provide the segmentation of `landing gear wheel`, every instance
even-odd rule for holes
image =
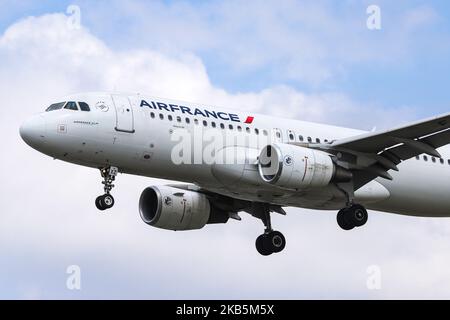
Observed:
[[[115,202],[113,197],[111,195],[107,194],[98,197],[95,202],[97,208],[102,211],[109,209],[113,207]]]
[[[255,217],[259,218],[264,224],[265,228],[265,232],[256,239],[256,248],[259,253],[264,256],[268,256],[274,253],[279,253],[284,249],[286,244],[286,240],[282,233],[273,230],[272,228],[270,215],[272,211],[279,213],[285,214],[281,207],[274,209],[270,204],[264,203],[258,203],[254,202],[256,203],[252,203],[251,214]]]
[[[96,198],[95,203],[96,206],[98,210],[102,211],[106,210],[106,208],[102,206],[102,203],[101,198],[104,196],[100,196]]]
[[[350,209],[348,215],[349,213],[349,218],[356,227],[360,227],[367,223],[368,218],[368,214],[367,211],[363,206],[359,205],[353,205]]]
[[[272,255],[270,254],[274,253],[279,253],[285,248],[286,242],[285,238],[281,232],[275,231],[271,231],[259,236],[256,240],[256,248],[259,253],[264,256]]]
[[[109,209],[113,207],[115,203],[115,201],[112,195],[108,194],[107,194],[102,197],[102,204],[107,208],[105,209]]]
[[[340,227],[345,230],[350,230],[356,227],[360,227],[367,223],[368,218],[368,214],[366,209],[361,205],[356,204],[349,207],[350,208],[345,208],[339,211],[337,215],[337,222]]]
[[[264,256],[268,256],[272,254],[272,250],[271,252],[266,244],[267,240],[266,239],[266,234],[262,234],[264,235],[260,235],[256,240],[256,248],[258,252],[259,253]]]
[[[347,215],[347,208],[340,210],[337,215],[337,222],[340,227],[344,230],[348,231],[353,229],[355,226],[348,220]]]
[[[286,242],[285,238],[281,232],[276,231],[272,231],[266,236],[266,240],[268,243],[269,248],[270,248],[273,253],[278,253],[282,251],[285,248]]]

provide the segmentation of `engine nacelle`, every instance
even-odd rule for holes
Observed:
[[[207,223],[224,223],[228,221],[229,217],[228,213],[222,211],[213,207],[208,199],[204,194],[193,191],[180,189],[168,186],[154,186],[145,189],[142,193],[140,198],[139,205],[140,216],[144,222],[154,227],[170,230],[194,230],[203,228]]]
[[[301,189],[311,187],[320,187],[327,186],[331,181],[338,182],[350,181],[352,177],[351,173],[343,168],[339,167],[334,164],[330,155],[324,152],[294,145],[284,144],[271,144],[262,149],[259,157],[258,164],[259,173],[261,177],[265,182],[289,189]]]

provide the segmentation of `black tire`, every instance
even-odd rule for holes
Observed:
[[[95,203],[96,206],[98,210],[103,211],[107,209],[103,206],[103,204],[102,200],[103,196],[100,196],[96,198]]]
[[[340,210],[337,215],[337,222],[340,228],[346,231],[352,230],[355,226],[349,218],[348,211],[350,209],[345,209],[347,208]]]
[[[348,209],[349,220],[351,220],[352,224],[356,226],[356,227],[360,227],[364,225],[368,220],[368,214],[366,209],[361,205],[356,204],[352,206],[352,207]]]
[[[255,243],[258,253],[264,256],[268,256],[272,254],[273,252],[270,250],[269,249],[267,245],[267,236],[268,235],[265,234],[261,235],[257,238]]]
[[[101,199],[102,205],[104,207],[107,209],[109,209],[113,207],[115,203],[115,201],[112,195],[108,194],[104,194]]]
[[[267,235],[266,239],[266,243],[272,252],[277,253],[283,251],[286,245],[286,240],[284,236],[281,232],[276,231],[272,231]]]

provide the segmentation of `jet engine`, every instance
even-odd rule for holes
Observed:
[[[311,187],[321,187],[326,186],[331,182],[346,182],[352,180],[352,173],[345,169],[336,165],[329,154],[321,151],[293,145],[285,144],[272,144],[263,148],[258,159],[258,167],[260,176],[265,182],[282,187],[292,189],[301,189]]]
[[[168,186],[155,186],[147,188],[142,192],[139,203],[140,216],[145,223],[154,227],[169,230],[194,230],[203,228],[206,224],[219,223],[226,223],[229,218],[229,214],[211,204],[210,200],[203,194],[195,191],[180,189]]]

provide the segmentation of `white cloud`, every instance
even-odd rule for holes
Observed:
[[[113,50],[85,29],[73,30],[66,29],[66,19],[61,13],[22,20],[10,27],[0,39],[0,91],[3,149],[8,150],[1,160],[0,193],[3,201],[0,217],[0,257],[2,268],[0,276],[0,297],[76,297],[100,298],[104,297],[171,298],[316,298],[432,296],[429,289],[439,287],[435,294],[439,297],[447,296],[450,279],[448,272],[438,266],[446,261],[446,245],[434,246],[448,242],[450,224],[445,220],[437,227],[443,229],[439,236],[429,230],[429,225],[419,219],[373,214],[368,227],[348,234],[338,230],[333,213],[321,213],[308,210],[290,209],[288,217],[274,216],[274,224],[289,238],[286,252],[268,259],[258,256],[252,243],[262,229],[262,223],[248,216],[240,223],[208,227],[197,232],[179,233],[157,230],[147,226],[138,217],[137,204],[140,191],[150,184],[163,182],[131,176],[120,176],[114,193],[118,203],[111,214],[98,214],[92,202],[101,189],[100,178],[96,171],[50,160],[28,148],[18,137],[18,126],[29,114],[43,110],[52,97],[76,91],[111,89],[148,92],[157,95],[239,108],[245,108],[307,119],[359,125],[369,117],[360,110],[371,110],[370,121],[364,122],[363,127],[389,117],[395,122],[404,112],[384,111],[373,106],[361,106],[339,92],[308,95],[285,86],[268,88],[260,92],[232,94],[212,85],[202,62],[197,56],[187,53],[169,55],[149,50]],[[379,264],[386,277],[382,292],[369,292],[365,287],[367,265]],[[74,264],[81,265],[84,289],[80,292],[69,292],[65,287],[66,266]],[[409,277],[420,276],[422,281],[408,281],[403,275],[407,265]],[[430,267],[437,272],[424,274]]]
[[[184,51],[193,52],[211,59],[214,65],[220,65],[237,76],[253,74],[256,78],[261,71],[277,80],[294,82],[316,87],[328,81],[345,77],[342,69],[369,65],[397,67],[408,61],[418,52],[426,52],[439,41],[431,43],[426,39],[429,35],[420,32],[434,26],[440,15],[429,5],[413,7],[406,2],[378,1],[382,11],[382,31],[372,33],[366,29],[366,8],[371,2],[346,2],[345,10],[340,9],[331,1],[239,1],[226,1],[197,3],[177,2],[108,1],[107,5],[101,1],[86,7],[83,13],[89,23],[105,33],[119,23],[126,31],[107,40],[118,46],[136,45],[170,53]]]

